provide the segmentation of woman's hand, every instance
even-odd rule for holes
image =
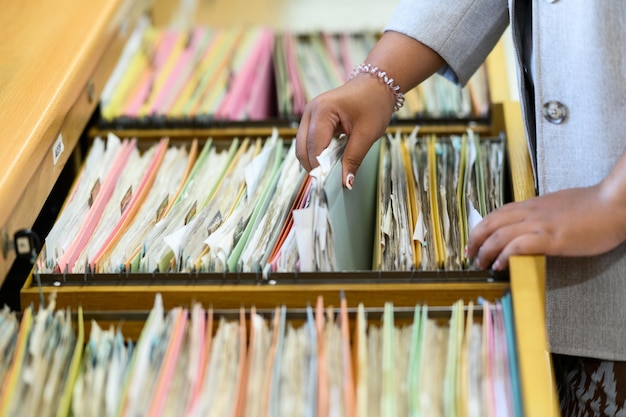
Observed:
[[[591,187],[566,189],[521,202],[507,204],[486,216],[472,231],[468,242],[467,255],[471,258],[475,258],[475,265],[483,270],[491,265],[494,270],[507,269],[509,257],[515,255],[588,256],[598,255],[609,251],[626,240],[626,195],[613,193],[607,179],[602,183]]]
[[[318,165],[316,158],[329,144],[333,136],[345,133],[348,137],[348,142],[344,151],[342,163],[343,169],[343,185],[351,189],[358,168],[373,143],[382,136],[391,119],[396,102],[396,97],[387,84],[369,74],[360,73],[342,86],[320,95],[306,105],[296,137],[296,153],[303,167],[308,171]],[[365,62],[385,72],[394,80],[394,84],[401,87],[400,92],[404,93],[427,78],[444,65],[443,59],[435,52],[425,45],[410,37],[393,31],[386,31],[370,52]]]
[[[344,186],[351,189],[357,170],[373,143],[382,136],[390,121],[395,103],[395,97],[384,83],[366,74],[361,74],[342,86],[322,94],[306,105],[296,137],[296,154],[304,168],[309,171],[318,165],[317,158],[329,144],[333,136],[346,134],[348,138],[342,161]]]

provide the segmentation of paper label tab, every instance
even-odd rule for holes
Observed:
[[[56,166],[58,160],[61,155],[64,151],[64,146],[61,133],[60,132],[54,144],[52,149],[53,157],[53,165]]]

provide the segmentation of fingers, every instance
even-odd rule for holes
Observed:
[[[509,260],[511,256],[526,255],[536,255],[544,253],[547,245],[549,241],[546,236],[541,233],[528,233],[517,237],[510,241],[502,250],[493,261],[492,265],[492,269],[496,271],[500,271],[509,267]]]
[[[378,137],[374,133],[374,137],[372,137],[372,133],[367,134],[356,129],[350,136],[346,145],[342,158],[342,175],[344,188],[351,190],[356,179],[356,174],[358,169],[368,152],[372,144]]]
[[[499,228],[487,237],[476,251],[474,259],[474,266],[480,269],[485,269],[491,267],[495,270],[501,270],[508,267],[508,260],[510,256],[519,255],[530,255],[541,254],[549,252],[550,240],[549,235],[537,229],[529,229],[527,224],[521,222],[517,222]]]
[[[510,203],[501,207],[489,214],[477,225],[471,231],[467,245],[467,255],[471,258],[475,257],[484,243],[494,232],[503,227],[524,221],[527,217],[527,212],[526,205],[522,202],[518,203]]]
[[[308,171],[312,169],[309,162],[308,154],[307,149],[308,133],[310,117],[310,112],[306,108],[302,117],[300,123],[296,136],[296,155],[302,166]]]
[[[495,270],[505,269],[508,265],[508,257],[512,254],[522,254],[515,252],[523,249],[519,245],[527,239],[521,236],[533,235],[533,231],[527,222],[528,211],[527,206],[524,202],[506,204],[489,214],[471,231],[467,245],[467,255],[470,259],[474,259],[474,266],[480,269],[485,269],[491,267]]]
[[[300,123],[296,137],[296,154],[300,162],[307,171],[309,171],[318,165],[317,158],[329,144],[335,132],[340,131],[341,122],[335,111],[333,111],[326,103],[323,95],[313,101],[306,107]]]

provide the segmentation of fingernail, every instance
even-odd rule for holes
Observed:
[[[480,265],[480,261],[479,258],[478,258],[474,259],[474,260],[473,264],[475,268],[480,270],[481,269]]]
[[[502,265],[500,261],[501,260],[497,260],[493,263],[492,268],[494,271],[498,271],[502,270]]]
[[[464,247],[464,255],[467,259],[468,252],[468,248],[466,244]]]
[[[353,173],[349,173],[346,178],[346,187],[348,190],[352,190],[355,177]]]

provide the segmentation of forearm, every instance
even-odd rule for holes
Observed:
[[[396,85],[400,86],[400,91],[404,93],[422,82],[442,67],[445,62],[436,52],[413,38],[397,32],[389,31],[384,33],[367,57],[366,62],[379,68],[393,78]]]

